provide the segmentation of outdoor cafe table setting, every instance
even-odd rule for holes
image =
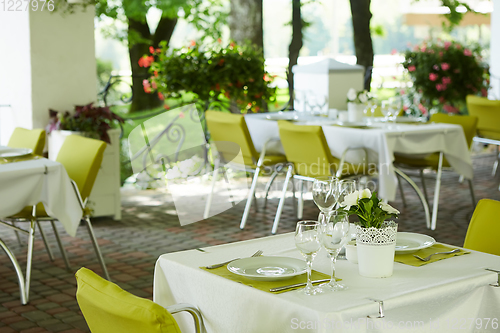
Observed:
[[[277,281],[262,281],[248,278],[229,271],[226,265],[212,270],[203,267],[233,259],[250,257],[256,250],[262,250],[268,266],[278,263],[303,258],[295,245],[293,233],[284,234],[228,244],[161,255],[155,266],[153,301],[165,307],[182,301],[196,305],[202,313],[207,332],[333,332],[389,332],[405,330],[421,332],[495,332],[499,330],[500,310],[500,288],[495,287],[499,281],[500,257],[470,250],[460,249],[459,253],[436,256],[426,263],[414,258],[414,254],[422,256],[456,247],[435,243],[413,253],[396,252],[392,276],[385,278],[370,278],[359,275],[357,263],[339,259],[336,264],[335,275],[347,289],[315,295],[306,295],[301,290],[289,289],[279,293],[271,292],[271,288],[307,281],[304,273],[288,279]],[[313,279],[323,279],[331,274],[330,260],[322,248],[313,261]],[[190,318],[175,315],[182,328],[189,332]],[[238,266],[234,260],[229,266]]]

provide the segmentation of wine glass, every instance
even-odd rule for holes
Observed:
[[[356,180],[350,179],[347,179],[339,181],[338,188],[338,193],[337,198],[339,203],[343,202],[346,196],[356,191],[357,189],[357,185]]]
[[[402,98],[398,96],[397,96],[389,99],[392,111],[392,119],[395,123],[397,117],[401,111],[402,107]]]
[[[320,238],[319,222],[315,221],[299,221],[297,224],[294,238],[296,246],[305,258],[307,266],[307,286],[301,291],[307,295],[315,295],[323,292],[321,289],[313,286],[311,280],[312,261],[321,247]]]
[[[338,179],[332,176],[324,176],[315,178],[313,185],[312,192],[313,196],[313,200],[320,210],[318,221],[324,224],[328,215],[334,208],[337,202],[338,196]]]
[[[321,243],[328,253],[331,263],[332,272],[330,282],[320,285],[320,288],[324,291],[338,291],[347,289],[347,287],[336,282],[335,275],[335,265],[337,257],[342,248],[350,239],[350,226],[347,213],[342,211],[334,211],[329,215],[327,223],[321,225],[321,231],[320,235]]]
[[[390,100],[386,100],[381,102],[381,109],[383,116],[384,114],[384,119],[386,122],[390,120],[392,117],[392,109],[391,102]]]

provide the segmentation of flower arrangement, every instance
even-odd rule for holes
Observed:
[[[437,107],[449,113],[465,112],[465,97],[470,94],[480,94],[486,97],[489,84],[489,70],[487,65],[482,62],[480,46],[475,45],[465,46],[458,42],[439,40],[435,41],[427,41],[404,52],[405,59],[403,65],[407,71],[413,83],[413,89],[421,95],[421,111]]]
[[[399,211],[388,204],[378,199],[376,192],[372,193],[369,189],[363,189],[365,190],[356,191],[346,196],[340,205],[344,211],[347,211],[349,215],[355,214],[359,217],[360,226],[366,228],[374,227],[375,228],[381,228],[384,221],[392,217],[397,218],[400,213]]]
[[[140,66],[149,67],[151,77],[143,81],[144,90],[148,93],[157,93],[160,99],[175,98],[182,98],[186,92],[194,93],[194,100],[206,104],[213,102],[231,101],[236,104],[238,110],[260,112],[262,101],[275,102],[276,88],[270,86],[273,78],[264,68],[264,60],[260,52],[250,45],[240,46],[232,42],[226,47],[221,46],[220,42],[212,49],[204,49],[193,41],[190,46],[172,50],[167,54],[168,46],[164,42],[159,49],[150,48],[150,55],[145,55],[139,62]]]
[[[49,111],[50,118],[49,123],[46,128],[47,134],[54,130],[68,130],[72,131],[85,132],[88,136],[102,140],[110,144],[110,139],[106,131],[112,127],[117,123],[115,122],[122,123],[125,121],[121,117],[115,114],[107,107],[94,107],[92,102],[82,106],[75,106],[75,109],[73,113],[67,111],[63,112],[59,112],[51,109]]]
[[[369,93],[367,90],[356,91],[354,88],[350,88],[347,93],[347,102],[362,104],[366,103],[367,101],[373,98]]]

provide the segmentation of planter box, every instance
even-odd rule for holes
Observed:
[[[96,217],[105,216],[113,216],[114,220],[121,220],[121,206],[120,183],[120,143],[119,141],[120,129],[112,129],[107,132],[112,144],[108,144],[104,153],[103,160],[95,182],[91,193],[88,200],[88,205],[93,211],[92,216]],[[49,159],[55,160],[62,145],[67,136],[72,135],[83,135],[79,132],[65,131],[52,131],[48,137],[48,147]]]

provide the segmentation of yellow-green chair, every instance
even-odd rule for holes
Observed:
[[[83,214],[82,218],[85,222],[97,256],[103,270],[105,277],[110,280],[109,274],[94,233],[90,219],[90,210],[86,208],[86,204],[101,165],[106,144],[105,142],[76,135],[71,135],[66,138],[57,156],[56,161],[62,164],[65,168],[72,182],[74,193],[78,198]],[[27,256],[25,298],[24,304],[28,302],[29,298],[29,284],[31,271],[33,252],[33,246],[35,230],[35,224],[39,221],[50,221],[53,228],[57,242],[67,268],[70,270],[69,263],[54,222],[55,219],[47,214],[42,203],[36,204],[38,205],[25,207],[22,211],[6,219],[7,221],[24,222],[31,222],[29,231],[18,228],[14,228],[18,231],[29,234],[28,241],[28,251]],[[4,221],[0,221],[1,223],[11,228],[12,226]]]
[[[324,176],[334,176],[340,179],[358,175],[363,175],[372,174],[377,170],[368,170],[366,164],[359,166],[353,165],[344,161],[346,153],[349,149],[345,151],[340,160],[332,155],[321,126],[301,125],[296,125],[288,121],[280,120],[278,124],[281,142],[285,151],[286,157],[289,163],[282,194],[278,207],[273,226],[272,233],[276,233],[283,208],[289,180],[294,178],[300,181],[298,219],[302,217],[302,181],[314,181],[314,178]],[[367,151],[362,148],[355,148],[365,150],[365,160],[367,159]]]
[[[439,191],[441,179],[441,175],[443,168],[450,168],[450,164],[443,155],[443,152],[438,152],[428,155],[424,158],[411,158],[405,155],[401,155],[395,154],[395,158],[394,165],[406,168],[413,168],[419,170],[425,197],[428,203],[428,198],[423,171],[426,169],[432,169],[437,171],[436,182],[436,192],[434,197],[433,210],[431,224],[428,228],[435,230],[436,226],[438,205],[439,201]],[[478,121],[478,117],[472,116],[451,115],[440,113],[431,115],[430,122],[461,125],[463,129],[467,145],[470,149],[475,134]],[[468,178],[468,180],[473,206],[476,204],[473,187],[472,180]],[[404,202],[404,194],[400,185],[400,190]]]
[[[245,227],[255,193],[258,177],[263,167],[274,167],[274,171],[266,187],[266,200],[268,191],[277,174],[286,162],[285,156],[277,155],[270,155],[266,154],[266,142],[260,154],[256,151],[243,115],[208,110],[205,114],[207,125],[211,138],[217,149],[219,157],[215,159],[212,183],[212,189],[207,201],[205,209],[204,217],[208,219],[215,184],[220,165],[222,164],[221,170],[224,174],[224,165],[230,163],[232,167],[238,168],[247,172],[255,173],[253,179],[240,225],[241,230]],[[243,160],[235,160],[239,149]]]
[[[464,248],[496,255],[500,257],[500,221],[498,217],[500,212],[500,202],[489,199],[481,199],[478,203],[475,209],[468,228],[464,244]]]
[[[500,100],[490,100],[485,97],[467,95],[466,100],[469,115],[478,117],[477,132],[477,136],[473,138],[475,142],[479,142],[485,144],[497,145],[497,158],[493,167],[492,175],[495,175],[500,161]]]
[[[188,304],[178,304],[165,308],[150,300],[138,297],[122,289],[117,285],[102,278],[89,269],[82,267],[76,272],[77,286],[76,298],[85,319],[92,333],[137,333],[141,332],[154,333],[182,333],[172,314],[185,311],[191,314],[195,322],[196,332],[204,332],[202,317],[198,309]]]
[[[42,155],[46,140],[46,134],[45,130],[41,129],[33,129],[31,130],[19,127],[17,127],[12,134],[7,145],[12,148],[27,148],[32,150],[34,154],[38,155]]]

